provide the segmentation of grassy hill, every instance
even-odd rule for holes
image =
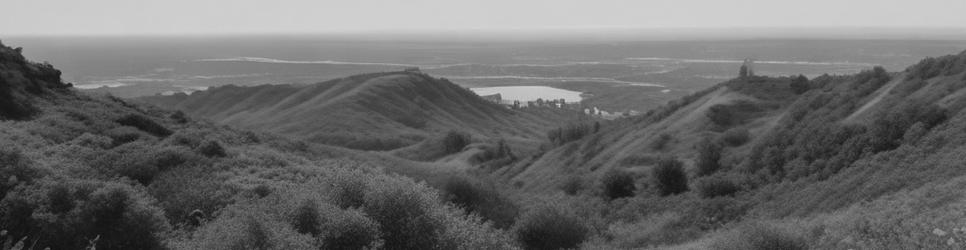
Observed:
[[[93,246],[102,249],[559,249],[959,249],[966,247],[966,191],[966,146],[966,53],[926,59],[902,72],[889,72],[877,67],[854,75],[805,77],[750,76],[732,79],[638,116],[609,121],[580,120],[575,114],[553,109],[511,110],[487,102],[445,80],[408,72],[365,74],[312,85],[225,86],[194,94],[146,98],[151,106],[113,97],[80,94],[61,81],[55,68],[25,60],[19,50],[0,45],[0,181],[0,224],[3,244],[72,249]],[[368,149],[392,149],[383,151],[366,151],[317,143]],[[161,109],[156,106],[175,107],[183,111]],[[215,125],[207,119],[234,126]]]
[[[251,87],[224,86],[187,95],[145,97],[142,100],[165,107],[183,110],[192,116],[208,118],[222,123],[304,138],[310,141],[367,150],[388,150],[409,146],[451,130],[467,133],[479,139],[505,139],[516,145],[532,147],[543,138],[544,132],[562,121],[579,118],[577,111],[547,110],[525,112],[514,110],[483,100],[473,93],[448,81],[417,72],[388,72],[353,76],[310,85],[266,85]]]
[[[961,185],[965,160],[962,156],[966,99],[966,52],[938,58],[928,58],[902,72],[888,73],[878,67],[853,75],[806,78],[756,76],[733,79],[639,116],[603,124],[601,130],[493,172],[536,196],[559,196],[578,204],[596,200],[598,205],[582,205],[587,218],[604,221],[601,244],[622,248],[647,247],[694,249],[768,249],[755,244],[778,244],[792,249],[811,248],[903,249],[908,248],[962,248],[962,233],[954,225],[964,222],[953,212],[966,202],[957,186]],[[682,166],[681,178],[676,178],[675,166]],[[679,189],[669,189],[669,185],[684,185]]]
[[[30,62],[16,49],[0,44],[0,181],[0,244],[5,249],[350,249],[375,248],[404,249],[518,249],[507,230],[493,228],[489,222],[443,199],[437,190],[406,176],[425,177],[442,173],[439,167],[377,154],[321,145],[262,132],[236,129],[190,118],[181,112],[160,109],[112,97],[80,93],[61,81],[60,72],[49,65]]]

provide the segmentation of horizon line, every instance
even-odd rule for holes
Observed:
[[[760,26],[746,27],[742,26],[718,27],[643,27],[621,26],[570,26],[566,27],[481,28],[449,29],[424,29],[416,28],[394,29],[348,29],[309,31],[240,31],[218,32],[185,32],[181,33],[159,32],[126,33],[118,32],[66,33],[14,33],[1,34],[5,37],[29,38],[52,37],[221,37],[256,36],[361,36],[370,38],[419,35],[444,36],[439,38],[463,36],[473,38],[485,38],[496,35],[517,35],[517,37],[503,37],[508,40],[514,40],[522,38],[563,38],[606,33],[614,38],[657,38],[661,40],[661,36],[688,36],[695,38],[732,37],[742,35],[750,35],[776,38],[802,36],[814,37],[819,36],[843,36],[856,38],[882,36],[936,36],[941,40],[966,39],[966,26],[959,27],[955,26]],[[646,34],[635,33],[629,34],[619,32],[659,32]],[[809,32],[802,34],[795,34],[798,32]],[[599,38],[606,41],[606,36]],[[853,33],[859,31],[865,34]],[[953,33],[942,32],[957,31]]]

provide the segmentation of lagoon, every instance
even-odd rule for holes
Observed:
[[[481,96],[500,94],[503,100],[514,100],[523,102],[532,101],[539,99],[549,100],[560,99],[565,99],[566,103],[582,101],[581,92],[567,90],[545,86],[502,86],[500,87],[491,87],[471,88],[470,90]]]

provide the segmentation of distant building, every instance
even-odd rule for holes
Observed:
[[[754,76],[754,60],[750,59],[745,59],[741,67],[739,72],[739,76],[744,77],[750,76]]]

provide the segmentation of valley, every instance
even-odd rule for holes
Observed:
[[[350,248],[425,249],[546,249],[685,249],[855,249],[957,248],[966,242],[958,228],[966,222],[956,213],[966,202],[962,196],[965,135],[966,52],[922,59],[900,70],[842,61],[759,61],[753,74],[741,74],[733,60],[634,58],[638,61],[678,64],[680,68],[643,75],[698,73],[704,67],[728,69],[727,77],[711,77],[688,85],[650,84],[645,78],[609,80],[610,74],[568,74],[555,69],[600,64],[470,66],[454,65],[437,68],[417,64],[250,59],[193,61],[189,63],[232,63],[224,75],[280,63],[315,71],[319,65],[386,67],[307,82],[262,84],[246,83],[213,85],[191,91],[125,98],[68,84],[53,65],[29,61],[18,48],[0,48],[0,160],[4,165],[0,218],[11,239],[37,239],[44,246],[67,248],[88,246],[93,235],[100,249],[240,249],[256,244],[268,249]],[[489,90],[524,88],[543,97],[552,86],[568,104],[517,107],[482,97]],[[531,72],[536,67],[553,69],[512,83],[501,77],[457,78],[446,71],[507,73],[523,68]],[[636,114],[605,118],[584,112],[585,107],[619,110],[633,106]],[[779,74],[780,67],[805,66],[832,73]],[[537,97],[501,95],[502,101]],[[549,75],[596,78],[548,79]],[[415,64],[420,70],[398,70]]]

